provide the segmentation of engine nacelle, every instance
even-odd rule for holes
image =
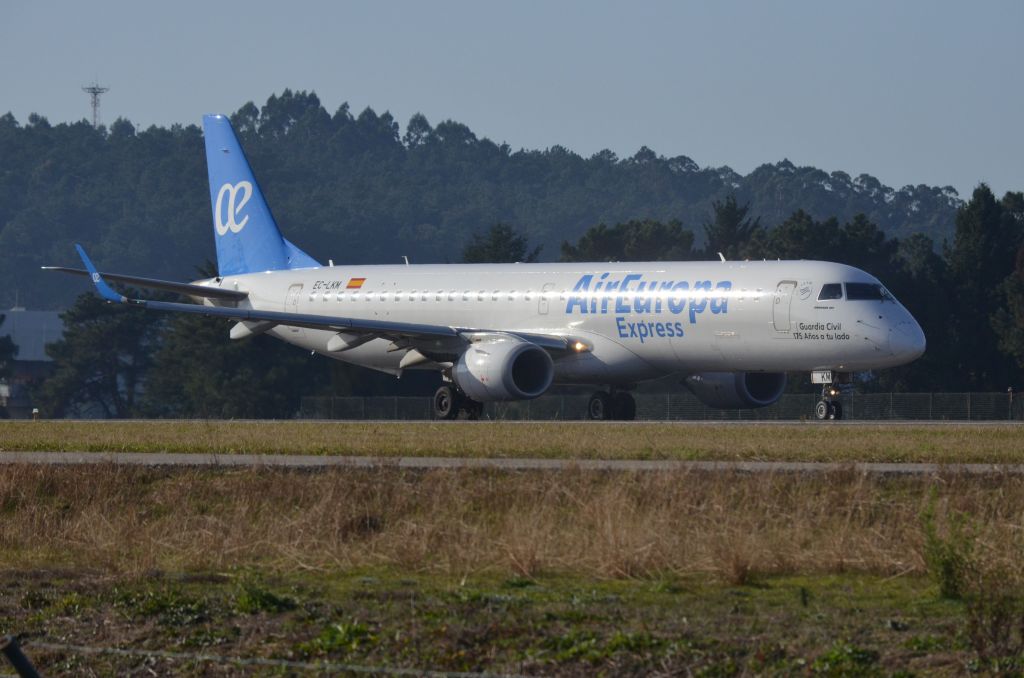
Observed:
[[[707,406],[722,409],[756,408],[770,405],[780,398],[786,386],[787,378],[785,373],[733,372],[709,372],[691,375],[683,382],[693,394]]]
[[[513,337],[497,337],[474,343],[466,350],[455,364],[452,372],[454,382],[470,398],[479,402],[528,399],[538,397],[550,387],[554,374],[553,362],[547,352],[535,344]]]

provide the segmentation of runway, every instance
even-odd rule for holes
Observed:
[[[615,472],[666,472],[816,474],[844,472],[875,475],[920,476],[957,474],[978,475],[1024,475],[1024,464],[997,464],[975,463],[953,464],[857,462],[853,463],[809,462],[560,459],[522,458],[388,457],[262,454],[144,453],[118,452],[30,452],[0,451],[0,464],[71,465],[90,465],[105,464],[152,467],[209,468],[271,468],[321,470],[329,468],[427,470],[479,470],[563,472],[577,470]]]

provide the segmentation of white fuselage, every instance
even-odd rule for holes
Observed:
[[[909,312],[895,300],[818,299],[822,285],[829,283],[879,283],[874,277],[856,268],[834,263],[810,261],[688,262],[354,266],[347,265],[230,276],[201,283],[249,292],[243,305],[261,310],[449,326],[457,328],[567,336],[585,343],[588,350],[555,358],[556,381],[563,383],[626,384],[670,374],[715,371],[860,371],[908,363],[924,351],[924,334]],[[277,326],[270,333],[296,346],[367,367],[398,374],[403,353],[381,338],[336,354],[326,349],[334,331]]]

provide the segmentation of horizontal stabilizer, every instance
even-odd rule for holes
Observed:
[[[237,301],[247,298],[248,292],[199,285],[117,274],[101,273],[102,278],[111,281],[143,288],[166,291],[192,297],[196,297]],[[43,270],[57,271],[87,277],[91,276],[88,270],[53,266],[43,266]]]

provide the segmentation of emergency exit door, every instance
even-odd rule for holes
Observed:
[[[290,313],[298,313],[298,301],[303,289],[303,284],[294,284],[289,287],[285,302],[285,312]],[[289,326],[288,329],[292,335],[302,336],[303,330],[299,327]]]
[[[545,283],[543,286],[539,296],[538,305],[538,313],[541,315],[545,315],[549,313],[550,301],[550,297],[553,293],[555,285],[554,283]]]

